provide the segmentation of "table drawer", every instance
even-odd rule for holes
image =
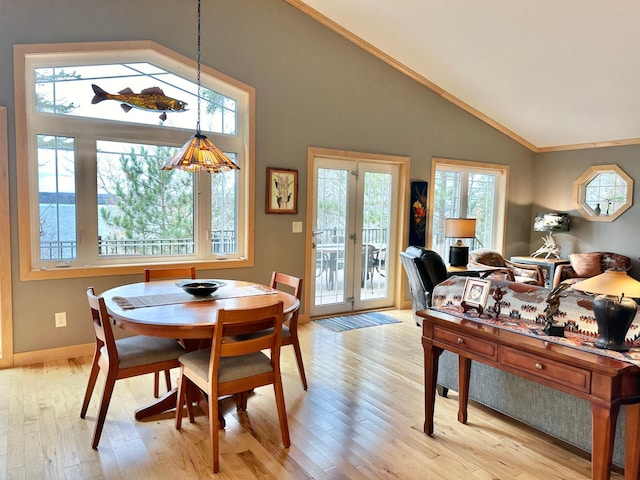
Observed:
[[[556,384],[561,384],[588,393],[590,392],[591,372],[563,363],[544,359],[510,347],[502,346],[500,352],[500,364],[510,367],[535,376],[541,379],[546,379]]]
[[[433,337],[435,340],[439,340],[452,346],[453,351],[462,351],[472,353],[480,357],[486,358],[490,360],[497,361],[497,346],[494,342],[487,341],[470,336],[451,330],[435,326]]]

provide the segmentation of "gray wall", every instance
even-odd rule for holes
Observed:
[[[640,184],[640,145],[581,150],[537,154],[534,182],[535,188],[535,195],[533,212],[552,210],[570,212],[570,231],[556,235],[563,258],[573,252],[611,251],[629,256],[632,260],[632,269],[630,275],[640,279],[640,249],[638,239],[640,220],[640,201],[637,194]],[[591,165],[616,164],[634,180],[634,205],[612,222],[589,222],[574,208],[572,195],[574,182]],[[532,232],[531,241],[532,251],[542,245],[540,232]]]
[[[506,255],[524,254],[529,251],[533,194],[534,154],[502,134],[409,79],[280,0],[205,0],[202,5],[203,27],[202,63],[256,87],[257,100],[256,203],[256,231],[255,268],[216,271],[214,276],[265,282],[274,268],[300,276],[304,275],[304,235],[291,235],[291,221],[306,219],[306,155],[308,146],[410,156],[412,179],[429,180],[432,156],[507,164],[511,166]],[[116,285],[141,280],[141,275],[64,280],[20,282],[18,273],[16,175],[12,50],[13,44],[149,39],[192,58],[195,54],[195,0],[78,1],[74,0],[2,0],[0,10],[0,104],[9,107],[10,202],[14,324],[14,347],[15,353],[92,342],[92,336],[84,292],[87,285],[94,285],[99,292]],[[266,166],[299,169],[300,196],[299,211],[297,216],[265,215],[263,203]],[[68,328],[54,329],[53,313],[67,311]]]

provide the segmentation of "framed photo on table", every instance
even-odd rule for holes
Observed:
[[[266,197],[266,213],[293,214],[297,214],[298,186],[297,182],[298,176],[298,170],[282,169],[267,167],[267,174]]]
[[[476,309],[481,314],[485,308],[490,290],[490,280],[468,277],[467,277],[462,297],[462,301],[461,304],[465,313],[469,309]]]

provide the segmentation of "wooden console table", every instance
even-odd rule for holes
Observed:
[[[433,421],[439,356],[445,349],[459,355],[459,398],[458,421],[466,424],[471,360],[475,360],[589,401],[591,405],[592,419],[592,480],[605,480],[610,478],[614,436],[620,405],[628,404],[625,438],[625,480],[640,480],[640,366],[606,357],[595,353],[547,341],[544,337],[533,337],[503,328],[499,328],[465,317],[461,317],[432,309],[417,312],[423,319],[423,338],[425,377],[425,433],[432,436],[434,427]]]

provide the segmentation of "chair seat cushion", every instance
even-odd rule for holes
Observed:
[[[219,376],[218,381],[222,383],[235,380],[246,377],[273,371],[270,358],[262,352],[248,354],[231,357],[222,357],[220,360]],[[183,355],[178,359],[182,364],[194,371],[195,374],[202,378],[209,378],[209,362],[211,353],[211,349],[201,349]]]
[[[155,337],[139,335],[116,340],[116,347],[118,351],[119,363],[119,368],[126,368],[169,360],[177,359],[186,352],[180,345],[177,340],[173,339]],[[105,346],[101,350],[102,354],[106,354]]]
[[[538,283],[537,279],[527,275],[527,276],[514,275],[514,278],[515,282],[528,284],[537,285]]]
[[[516,267],[512,267],[512,271],[517,282],[525,283],[529,283],[533,280],[533,283],[537,283],[538,277],[536,270]]]

